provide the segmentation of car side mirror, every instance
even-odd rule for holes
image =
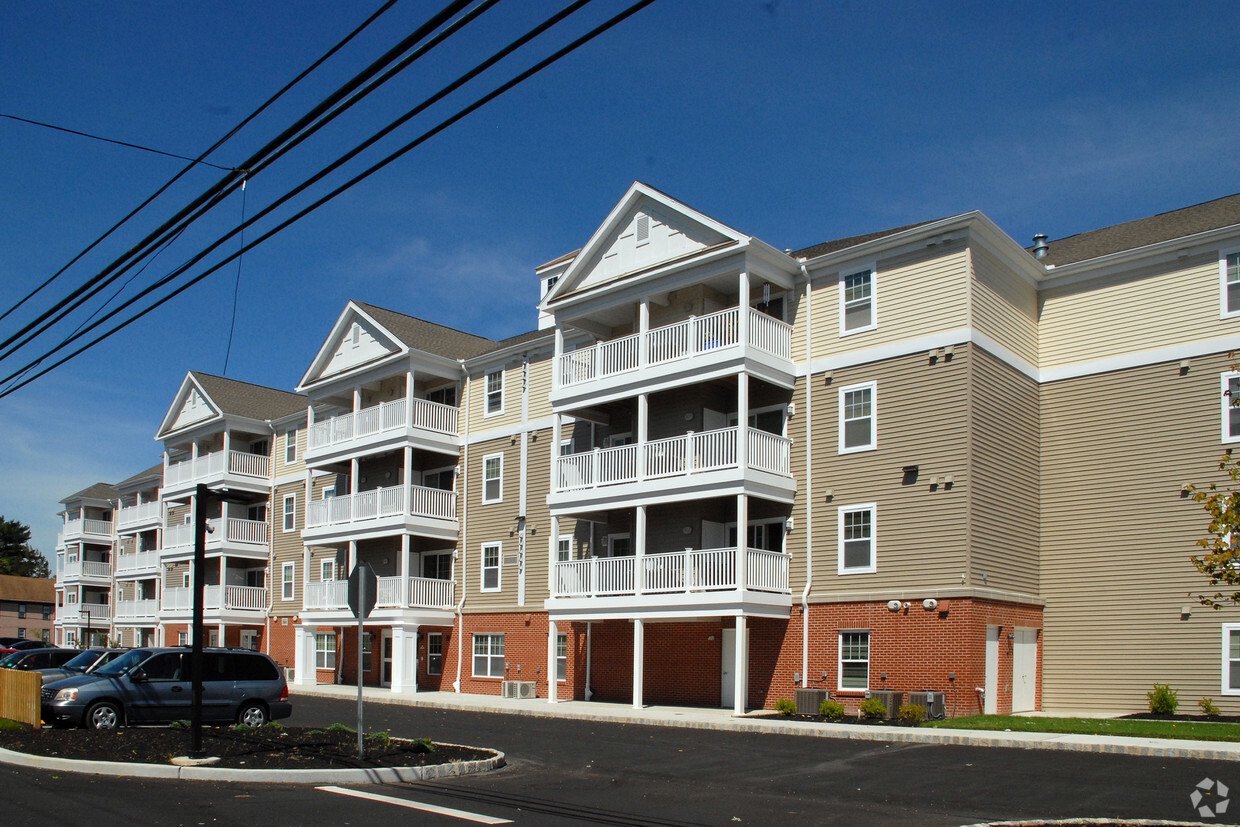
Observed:
[[[129,674],[130,682],[137,683],[147,682],[148,678],[147,673],[143,669],[139,668],[131,671]]]

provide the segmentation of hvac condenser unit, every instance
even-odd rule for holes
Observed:
[[[912,704],[918,704],[926,708],[928,719],[941,719],[945,717],[945,696],[943,692],[926,690],[928,691],[910,692],[908,701]]]
[[[903,698],[903,692],[888,690],[866,690],[866,698],[876,698],[882,701],[886,708],[886,718],[889,719],[895,717],[902,702]]]

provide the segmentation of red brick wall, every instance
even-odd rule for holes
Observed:
[[[260,640],[260,648],[268,654],[282,667],[295,667],[295,624],[290,619],[287,625],[283,625],[279,619],[273,617],[266,630],[266,640]]]

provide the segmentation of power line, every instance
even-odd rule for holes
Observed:
[[[656,0],[639,0],[624,10],[457,112],[298,212],[237,251],[104,333],[37,373],[0,391],[0,398],[7,396],[95,346],[209,276],[249,250],[259,245],[388,165],[450,126],[499,97],[654,2]],[[98,327],[138,300],[142,295],[135,297],[90,326],[82,335]],[[178,275],[202,257],[202,255],[146,290],[144,296]],[[16,375],[11,375],[0,382],[9,382]]]
[[[110,138],[5,113],[0,113],[0,117],[37,126],[59,131],[99,141],[148,152],[172,158],[188,161],[192,164],[202,164],[223,171],[232,171],[233,168],[222,166],[206,161],[201,158],[196,159],[181,155],[130,142]]]

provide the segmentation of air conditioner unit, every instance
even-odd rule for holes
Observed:
[[[815,715],[819,714],[822,702],[828,699],[829,693],[827,689],[819,688],[795,688],[794,693],[797,714],[804,714]]]
[[[945,696],[943,692],[926,690],[928,691],[909,692],[909,703],[918,704],[926,708],[928,719],[941,719],[945,717]]]
[[[531,699],[536,698],[536,683],[531,681],[506,680],[502,682],[502,697],[512,699]]]
[[[876,698],[882,701],[886,708],[886,719],[894,718],[903,700],[903,692],[887,690],[866,690],[866,698]]]

